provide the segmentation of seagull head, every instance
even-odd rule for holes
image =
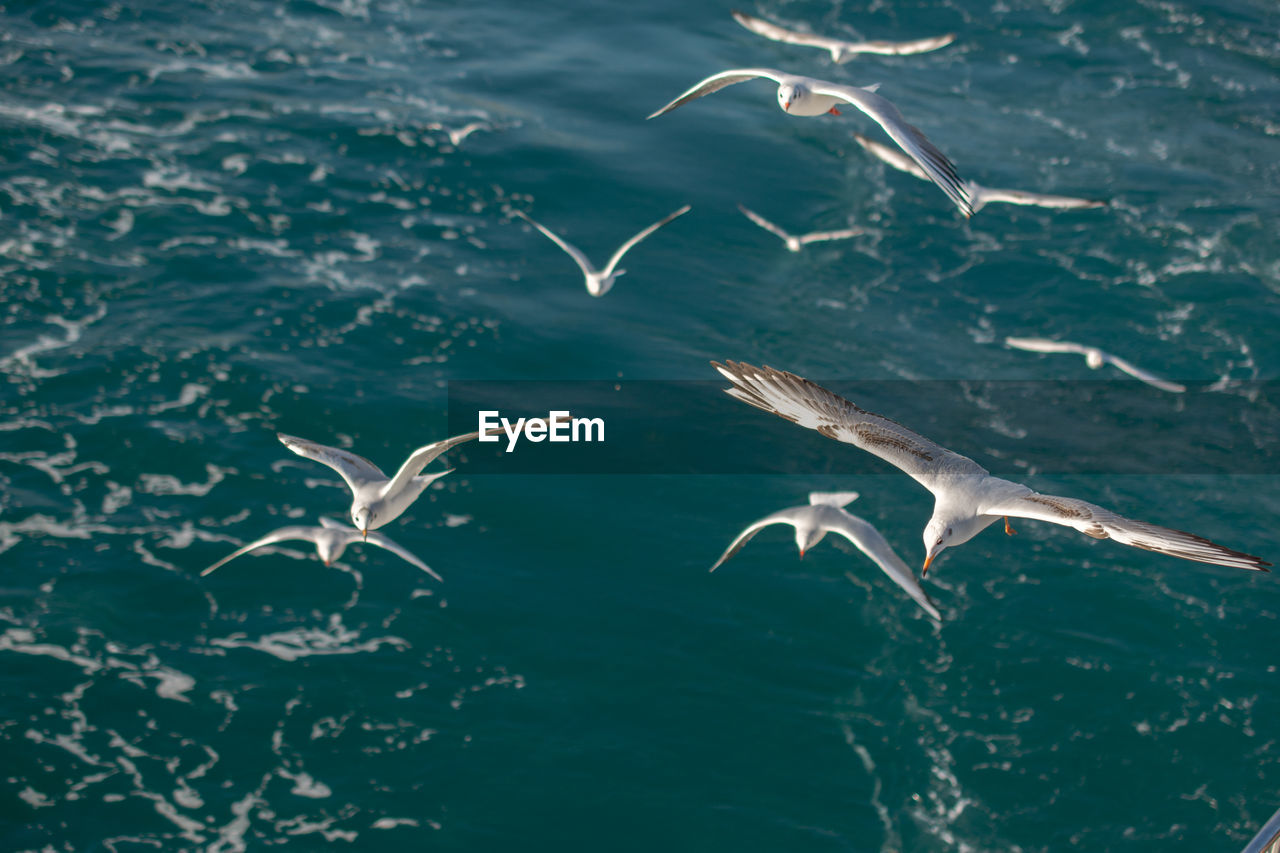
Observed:
[[[1087,366],[1096,370],[1104,365],[1104,359],[1102,353],[1096,349],[1089,349],[1085,354]]]
[[[798,524],[795,530],[795,540],[801,559],[803,559],[805,552],[817,545],[825,536],[827,531],[818,525]]]
[[[368,529],[375,526],[376,514],[367,506],[358,506],[353,509],[351,518],[355,527],[361,532],[363,537],[367,540]]]
[[[786,112],[791,112],[792,107],[804,101],[808,94],[808,90],[802,85],[798,83],[784,83],[778,87],[778,101],[781,108]]]
[[[602,296],[612,288],[616,278],[625,273],[625,270],[616,270],[607,276],[598,274],[589,274],[586,279],[586,286],[590,295],[597,297]]]
[[[339,559],[346,547],[346,540],[331,536],[321,536],[316,541],[317,552],[326,567],[331,566],[333,562]]]
[[[960,544],[954,541],[954,526],[943,519],[933,517],[926,526],[923,535],[926,556],[922,571],[922,575],[926,574],[933,560],[944,550],[952,544]]]

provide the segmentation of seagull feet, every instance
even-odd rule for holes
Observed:
[[[832,115],[841,115],[840,111],[835,107],[833,105],[828,112]]]
[[[1008,517],[1005,517],[1004,521],[1004,525],[1005,533],[1011,536],[1016,535],[1016,531],[1011,526]]]

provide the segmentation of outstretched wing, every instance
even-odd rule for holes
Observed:
[[[1193,561],[1264,571],[1270,564],[1257,557],[1224,547],[1194,534],[1126,518],[1104,508],[1076,499],[1032,493],[1021,497],[1004,499],[991,506],[981,507],[982,514],[992,516],[1008,516],[1046,521],[1072,527],[1093,538],[1114,540],[1120,543]]]
[[[883,55],[909,55],[932,51],[950,44],[956,40],[956,33],[948,33],[940,36],[907,41],[887,41],[881,40],[861,42],[844,42],[844,49],[850,53],[871,53]]]
[[[387,536],[376,531],[369,531],[367,539],[368,543],[390,551],[431,576],[438,581],[443,582],[443,578],[408,550],[396,543]],[[357,539],[361,538],[359,532],[352,530]]]
[[[970,189],[976,198],[974,199],[975,207],[995,202],[1063,209],[1089,209],[1109,206],[1107,201],[1038,193],[1018,190],[998,189],[980,186],[970,183]]]
[[[386,477],[379,468],[366,458],[342,449],[326,446],[303,439],[277,432],[278,439],[294,453],[321,463],[330,467],[340,475],[354,493],[366,483],[383,481]]]
[[[766,38],[779,42],[803,46],[815,47],[827,50],[839,49],[848,43],[842,41],[809,33],[788,29],[764,19],[756,17],[735,10],[730,13],[738,23],[747,29]]]
[[[288,540],[303,540],[315,542],[316,528],[303,526],[288,526],[279,529],[261,538],[242,547],[203,570],[201,576],[207,575],[234,559],[258,548]]]
[[[974,213],[968,197],[968,191],[951,162],[920,131],[905,120],[895,105],[886,99],[866,89],[816,80],[811,88],[814,93],[838,98],[852,104],[877,122],[902,149],[911,157],[957,206],[966,218]]]
[[[584,274],[589,276],[595,272],[593,265],[583,252],[563,239],[554,232],[536,221],[521,211],[516,210],[515,213],[542,233],[551,240],[572,258]]]
[[[1077,343],[1038,338],[1029,338],[1007,337],[1004,342],[1006,346],[1026,351],[1046,353],[1067,353],[1086,354],[1089,348]]]
[[[865,234],[867,230],[859,227],[849,227],[851,228],[826,231],[817,231],[802,235],[798,239],[803,246],[811,243],[846,239]]]
[[[736,554],[742,547],[762,529],[771,525],[784,523],[795,525],[792,516],[796,508],[789,508],[772,514],[754,522],[741,532],[733,541],[709,571],[714,571],[721,565]]]
[[[407,487],[410,481],[419,474],[426,465],[448,450],[457,445],[478,438],[480,432],[472,432],[433,443],[419,448],[411,453],[392,479],[383,487],[382,494],[393,494]]]
[[[712,365],[735,386],[725,392],[749,404],[821,433],[830,438],[857,446],[896,466],[932,492],[947,488],[946,480],[956,476],[985,476],[989,473],[973,460],[944,448],[889,419],[862,409],[853,403],[802,377],[768,367],[760,368],[732,361],[722,364],[712,361]]]
[[[1163,390],[1175,393],[1181,393],[1186,391],[1186,387],[1178,383],[1161,378],[1119,357],[1108,353],[1104,353],[1104,359],[1120,370],[1146,383]]]
[[[780,227],[739,203],[737,208],[749,219],[759,227],[770,232],[784,241],[790,239],[791,235]]]
[[[651,119],[670,111],[688,102],[719,90],[730,85],[762,77],[778,82],[783,78],[782,72],[771,69],[733,69],[710,76],[704,79],[668,104],[646,117]]]
[[[606,277],[613,273],[614,269],[623,256],[635,245],[674,219],[686,213],[692,208],[687,204],[644,229],[632,237],[619,248],[612,256],[601,274]]]
[[[854,133],[853,138],[866,150],[893,168],[910,174],[922,180],[931,180],[930,176],[913,160],[901,151],[875,141],[863,135]]]
[[[843,512],[839,521],[831,524],[828,529],[848,540],[872,561],[910,596],[935,620],[942,621],[941,615],[929,596],[922,588],[909,568],[879,532],[868,521]]]

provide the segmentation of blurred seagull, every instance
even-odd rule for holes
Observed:
[[[896,107],[888,100],[874,93],[880,84],[866,87],[850,86],[765,68],[747,68],[724,71],[706,78],[648,117],[652,119],[691,101],[731,85],[758,78],[768,79],[778,84],[777,99],[781,109],[791,115],[812,117],[829,113],[838,115],[837,103],[853,105],[878,123],[889,135],[951,199],[967,218],[973,212],[964,183],[958,176],[953,165],[919,130],[907,122]]]
[[[799,252],[803,246],[815,242],[846,239],[866,233],[865,229],[857,227],[838,230],[813,232],[801,235],[793,235],[743,205],[739,204],[738,209],[749,219],[757,225],[775,235],[784,241],[786,248],[793,252]]]
[[[1268,563],[1256,557],[1220,546],[1196,535],[1123,517],[1109,510],[1077,499],[1039,494],[1024,485],[992,476],[974,461],[938,445],[891,420],[872,413],[800,376],[768,367],[759,368],[736,362],[711,364],[734,385],[725,392],[746,403],[876,455],[899,468],[929,490],[936,497],[933,514],[924,529],[925,571],[944,549],[967,542],[985,528],[1004,516],[1006,533],[1013,534],[1008,517],[1030,518],[1069,526],[1097,539],[1111,538],[1117,542],[1194,561],[1265,571]]]
[[[354,542],[365,541],[390,551],[441,582],[442,578],[429,567],[410,552],[381,533],[364,534],[360,531],[327,518],[321,517],[321,527],[307,526],[290,526],[279,528],[266,536],[240,548],[202,571],[200,575],[205,576],[238,557],[262,547],[284,541],[298,540],[309,541],[315,545],[317,553],[327,567],[340,558],[347,546]]]
[[[711,569],[713,571],[733,556],[761,529],[774,524],[791,524],[795,529],[795,541],[802,560],[806,551],[814,547],[830,532],[844,537],[875,563],[934,619],[941,622],[941,615],[908,568],[878,531],[869,523],[842,508],[859,497],[857,492],[811,492],[808,505],[787,508],[755,521],[739,534]]]
[[[981,210],[986,204],[995,202],[1063,209],[1089,209],[1109,206],[1107,201],[1035,193],[1016,190],[995,189],[982,186],[972,181],[964,181],[965,187],[974,212]],[[862,147],[892,167],[924,180],[931,180],[930,176],[913,161],[893,149],[854,132],[853,137]]]
[[[625,242],[612,256],[603,270],[597,270],[583,252],[521,211],[513,211],[519,216],[537,229],[562,249],[577,263],[583,274],[587,291],[593,296],[599,297],[608,292],[614,284],[617,277],[626,273],[625,269],[614,269],[622,258],[631,248],[674,219],[688,212],[692,207],[687,204],[644,229]]]
[[[763,19],[751,16],[739,11],[733,11],[732,15],[737,22],[754,33],[779,42],[818,48],[829,51],[834,62],[843,63],[862,53],[889,55],[917,54],[938,49],[953,42],[957,36],[952,32],[942,36],[903,42],[880,41],[854,42],[790,30]]]
[[[1084,356],[1089,367],[1096,370],[1108,362],[1122,371],[1148,384],[1169,392],[1181,393],[1186,391],[1186,386],[1160,378],[1120,358],[1098,348],[1075,343],[1038,338],[1026,338],[1006,337],[1005,342],[1006,346],[1027,351],[1047,353],[1076,353]]]
[[[433,481],[450,473],[453,469],[419,475],[424,467],[443,453],[458,444],[475,439],[480,435],[477,431],[430,444],[414,450],[393,477],[389,478],[369,460],[348,451],[323,445],[281,433],[276,434],[280,441],[294,453],[329,466],[341,476],[353,493],[351,517],[356,529],[365,537],[372,530],[383,526],[401,515]]]

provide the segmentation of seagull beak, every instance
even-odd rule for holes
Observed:
[[[804,549],[800,549],[799,554],[801,559],[805,558],[804,557],[805,551]]]
[[[791,101],[787,100],[789,101],[784,102],[783,107],[784,111],[789,111]]]
[[[362,528],[361,532],[364,540],[367,541],[367,528]]]
[[[324,564],[327,568],[331,566],[331,560],[327,559],[325,561],[324,559]]]
[[[934,558],[934,554],[929,554],[926,558],[924,562],[922,572],[922,576],[926,575],[930,565]]]

